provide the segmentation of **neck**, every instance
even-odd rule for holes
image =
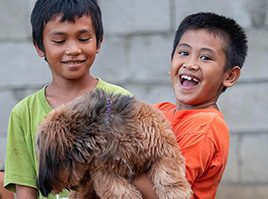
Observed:
[[[65,82],[59,81],[54,81],[49,85],[47,86],[46,91],[46,96],[47,100],[52,107],[53,108],[54,108],[62,104],[68,103],[69,102],[80,96],[86,92],[95,89],[96,86],[98,82],[98,80],[90,76],[89,78],[88,78],[84,81],[75,81],[77,80],[69,81],[63,81]]]

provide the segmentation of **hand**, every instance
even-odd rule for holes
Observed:
[[[141,193],[143,197],[143,199],[156,199],[158,198],[154,189],[154,185],[153,184],[147,176],[147,175],[143,174],[145,175],[138,176],[135,180],[134,178],[133,184]]]

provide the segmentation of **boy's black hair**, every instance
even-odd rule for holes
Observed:
[[[240,25],[236,23],[236,21],[230,18],[213,13],[209,12],[201,12],[199,13],[193,14],[186,17],[180,24],[176,32],[176,33],[173,45],[172,58],[175,52],[177,46],[182,36],[186,31],[191,30],[197,30],[204,29],[211,33],[221,37],[226,43],[225,47],[225,53],[227,58],[227,62],[225,68],[226,70],[236,66],[242,67],[244,63],[247,53],[247,38],[245,33],[243,29]]]
[[[37,0],[31,14],[32,36],[33,42],[43,51],[45,50],[43,44],[43,32],[45,24],[54,19],[54,17],[62,15],[61,22],[68,21],[74,22],[77,17],[81,17],[87,15],[91,17],[96,36],[97,44],[99,46],[103,38],[103,29],[101,11],[99,6],[97,0]]]

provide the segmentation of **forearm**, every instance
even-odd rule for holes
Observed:
[[[29,187],[25,186],[16,185],[16,199],[37,199],[37,190],[34,188]]]
[[[154,185],[153,184],[150,180],[146,175],[144,175],[137,177],[133,182],[133,184],[141,193],[143,197],[143,199],[156,199],[158,198],[154,189]]]

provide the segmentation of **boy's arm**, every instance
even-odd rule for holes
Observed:
[[[134,178],[133,184],[141,193],[143,197],[143,199],[156,199],[158,198],[154,189],[154,185],[153,184],[147,176],[148,175],[144,175],[146,174],[140,176],[135,179]]]
[[[35,188],[36,184],[36,172],[35,167],[34,152],[31,147],[33,142],[31,139],[30,135],[23,133],[25,132],[29,132],[29,130],[25,130],[23,124],[22,126],[23,121],[20,115],[13,111],[10,116],[8,128],[7,141],[6,157],[5,166],[5,171],[4,184],[5,188],[11,191],[15,192],[16,188],[16,185],[18,185]],[[23,117],[25,121],[28,117]],[[23,197],[25,199],[28,197]]]
[[[13,192],[11,192],[4,188],[3,185],[4,181],[3,183],[4,179],[4,172],[0,170],[0,198],[3,199],[13,199],[14,197],[14,196]]]
[[[37,199],[37,193],[36,189],[30,187],[24,186],[16,185],[16,199]]]
[[[215,151],[213,143],[211,141],[206,134],[202,134],[196,135],[193,132],[192,134],[188,134],[184,136],[179,140],[179,144],[181,152],[185,159],[186,173],[186,177],[190,184],[192,185],[199,177],[203,175],[204,171],[205,173],[209,167]]]

